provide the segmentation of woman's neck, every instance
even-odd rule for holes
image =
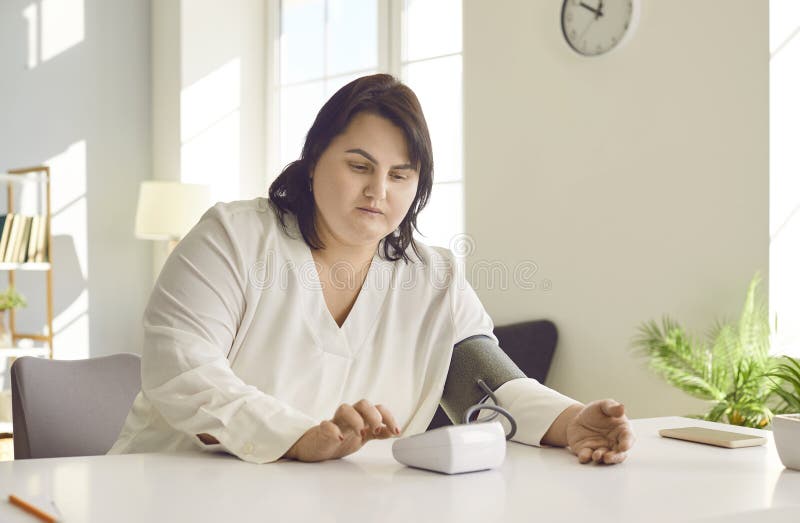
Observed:
[[[311,249],[313,260],[327,267],[335,265],[348,264],[344,266],[353,267],[356,272],[360,272],[364,268],[369,266],[377,250],[377,245],[361,249],[350,246],[343,246],[332,244],[332,242],[323,240],[326,246],[324,249]]]
[[[330,267],[334,265],[348,264],[358,273],[364,268],[369,266],[381,242],[374,244],[356,245],[346,244],[341,241],[327,229],[324,223],[317,222],[317,232],[321,241],[325,245],[325,249],[312,249],[312,254],[315,262],[321,263],[325,266]]]

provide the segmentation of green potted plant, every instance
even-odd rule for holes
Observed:
[[[15,290],[13,286],[0,293],[0,347],[7,347],[11,346],[13,341],[10,333],[6,325],[6,310],[13,309],[20,307],[26,307],[27,303],[24,297]]]
[[[785,466],[800,471],[800,417],[800,361],[788,356],[783,356],[774,370],[768,375],[774,379],[773,390],[776,395],[781,398],[782,403],[776,410],[776,414],[772,420],[772,427],[776,446],[780,458]]]
[[[773,377],[769,375],[777,367],[777,360],[769,356],[770,332],[767,307],[758,294],[760,275],[756,274],[749,285],[743,310],[737,323],[717,321],[704,342],[691,337],[673,320],[665,315],[660,326],[654,320],[642,324],[633,343],[638,352],[649,358],[649,367],[668,382],[694,397],[714,403],[706,414],[690,416],[707,420],[764,429],[772,419],[775,400]]]
[[[774,378],[772,389],[776,396],[781,397],[782,403],[776,410],[776,413],[782,414],[787,413],[800,413],[800,361],[788,356],[783,356],[778,359],[777,364],[768,376]]]

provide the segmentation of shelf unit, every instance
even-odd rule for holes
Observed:
[[[0,357],[13,358],[24,356],[32,356],[53,358],[53,295],[52,258],[51,203],[50,170],[48,166],[37,166],[10,170],[5,173],[0,173],[0,183],[6,184],[7,204],[7,214],[15,211],[15,196],[14,189],[16,184],[40,184],[44,191],[43,203],[45,230],[45,256],[46,262],[30,262],[16,263],[0,262],[0,271],[7,272],[9,286],[15,286],[15,271],[39,271],[45,273],[46,309],[46,334],[26,333],[18,332],[16,328],[16,316],[14,308],[9,310],[8,327],[11,335],[12,347],[0,347]],[[45,347],[34,347],[18,346],[19,340],[28,340],[44,343]]]

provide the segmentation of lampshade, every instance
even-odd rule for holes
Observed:
[[[206,185],[159,181],[146,181],[141,183],[135,225],[135,234],[137,238],[159,240],[177,240],[183,237],[197,222],[210,205],[210,188]]]

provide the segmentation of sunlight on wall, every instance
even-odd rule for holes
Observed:
[[[212,199],[225,201],[237,198],[240,191],[240,142],[241,72],[241,60],[237,58],[228,62],[213,72],[181,91],[181,181],[187,183],[198,183],[211,185]]]
[[[80,141],[71,145],[64,151],[45,162],[51,169],[52,236],[55,248],[53,254],[55,315],[53,325],[55,334],[54,345],[55,357],[59,359],[89,358],[89,297],[86,282],[88,278],[88,253],[86,188],[87,184],[86,141]],[[64,303],[65,295],[68,303]]]
[[[31,4],[24,9],[22,13],[23,17],[26,21],[28,29],[28,51],[27,64],[29,69],[35,68],[39,62],[39,8],[38,4]]]
[[[33,68],[55,57],[83,41],[85,37],[84,18],[84,0],[40,0],[29,5],[21,12],[28,25],[28,67]]]
[[[41,5],[41,61],[45,62],[83,41],[84,37],[84,0],[42,0]]]

